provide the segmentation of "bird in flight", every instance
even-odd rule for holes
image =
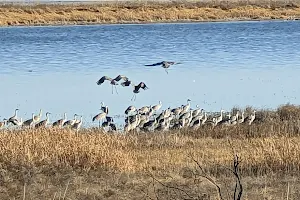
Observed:
[[[133,92],[134,94],[131,100],[134,100],[132,99],[136,100],[136,94],[139,93],[141,88],[145,90],[149,89],[144,82],[141,82],[137,85],[132,84],[134,88]]]
[[[117,90],[116,85],[118,85],[118,81],[122,80],[126,82],[127,80],[128,82],[128,78],[126,76],[122,75],[118,75],[117,77],[113,79],[107,76],[104,76],[100,78],[97,82],[97,85],[100,85],[104,83],[104,81],[109,81],[112,86],[112,95],[113,93],[113,89],[115,85],[115,87],[116,93],[118,94]]]
[[[163,62],[153,63],[155,64],[144,65],[147,66],[160,66],[164,68],[165,68],[166,73],[168,74],[167,68],[168,69],[171,65],[182,64],[179,62],[165,61],[161,61]]]
[[[133,91],[134,94],[131,100],[135,100],[136,98],[136,94],[141,92],[140,91],[141,88],[145,90],[149,89],[145,83],[143,82],[141,82],[137,85],[136,85],[131,81],[128,80],[120,84],[124,87],[132,86],[134,88]]]

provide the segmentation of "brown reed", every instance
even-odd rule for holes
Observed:
[[[88,3],[84,4],[80,3],[64,4],[0,4],[0,26],[25,25],[55,25],[78,24],[91,24],[114,23],[145,23],[160,22],[201,21],[217,21],[240,20],[290,19],[298,19],[300,15],[299,1],[274,1],[240,0],[238,1],[185,1],[163,2],[156,1],[138,2],[113,2],[107,3],[103,2],[94,4]]]

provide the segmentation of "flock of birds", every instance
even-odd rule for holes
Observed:
[[[63,118],[51,123],[49,117],[51,113],[49,112],[45,113],[47,119],[41,120],[42,116],[42,109],[40,109],[38,116],[33,113],[31,118],[25,121],[24,122],[22,118],[18,118],[18,113],[19,109],[15,109],[14,115],[8,119],[4,118],[2,122],[0,122],[0,128],[3,128],[11,126],[10,125],[18,127],[26,128],[36,128],[49,127],[50,124],[54,127],[67,127],[78,130],[80,129],[83,122],[82,117],[81,115],[79,121],[77,118],[77,114],[74,115],[74,119],[67,120],[67,115],[65,112]]]
[[[157,131],[165,131],[177,129],[187,128],[191,128],[195,130],[199,129],[200,127],[209,126],[213,127],[220,126],[232,126],[240,124],[246,124],[251,125],[255,119],[255,110],[250,114],[246,118],[244,110],[241,114],[238,110],[235,114],[229,112],[225,117],[224,115],[225,111],[221,110],[217,116],[213,115],[210,115],[197,105],[195,109],[191,109],[190,100],[189,98],[186,105],[182,105],[173,109],[169,107],[158,114],[158,111],[162,108],[162,103],[160,100],[158,105],[152,106],[145,106],[138,109],[133,106],[129,106],[125,111],[126,116],[124,130],[126,132],[133,130],[148,132]]]
[[[117,88],[116,86],[120,84],[118,82],[121,80],[123,81],[121,84],[124,87],[132,86],[133,88],[133,92],[134,94],[131,100],[136,100],[136,94],[139,93],[140,93],[140,89],[146,90],[149,89],[144,82],[141,82],[137,85],[136,85],[130,80],[126,76],[122,75],[118,75],[116,78],[112,79],[112,78],[108,76],[104,76],[100,78],[97,82],[97,85],[100,85],[107,81],[112,85],[112,95],[115,87],[116,94],[117,93]],[[164,68],[165,68],[166,73],[168,74],[168,73],[167,69],[172,65],[181,64],[180,62],[166,61],[156,63],[147,65],[144,66],[160,66]]]
[[[197,105],[195,109],[192,109],[190,103],[191,99],[187,99],[187,104],[171,109],[170,107],[164,110],[159,113],[162,107],[162,103],[161,101],[156,105],[144,106],[140,108],[137,108],[132,105],[127,108],[124,113],[126,115],[125,120],[125,126],[120,129],[126,132],[133,131],[142,131],[146,132],[151,131],[163,131],[177,129],[188,128],[197,129],[203,126],[207,126],[208,125],[213,127],[220,126],[232,126],[244,123],[251,125],[255,119],[255,110],[246,117],[244,112],[229,113],[224,116],[225,111],[221,110],[217,116],[213,115],[210,115]],[[67,115],[65,112],[62,118],[50,124],[49,116],[51,113],[47,112],[45,120],[41,120],[42,116],[42,108],[37,116],[32,112],[32,117],[24,121],[20,118],[18,118],[18,113],[19,109],[15,109],[15,112],[13,116],[0,122],[0,128],[12,126],[34,128],[49,127],[70,128],[78,131],[82,126],[83,120],[81,115],[78,120],[79,115],[75,114],[73,119],[67,120]],[[149,89],[143,81],[136,85],[124,75],[119,75],[113,79],[107,76],[103,76],[97,81],[97,85],[100,85],[107,81],[112,85],[112,94],[115,88],[117,94],[117,85],[119,85],[119,81],[123,80],[121,84],[124,87],[132,86],[134,95],[131,100],[136,100],[136,94],[140,92],[141,89],[145,90]],[[117,127],[112,116],[109,116],[109,108],[101,101],[101,112],[92,118],[92,122],[99,121],[99,128],[101,128],[105,131],[111,132],[118,131]],[[181,63],[165,61],[145,66],[155,66],[160,65],[167,70],[172,65]]]
[[[149,89],[144,82],[141,82],[137,85],[136,85],[125,76],[123,75],[118,75],[117,77],[113,79],[107,76],[104,76],[100,78],[97,82],[97,85],[101,85],[102,84],[106,81],[109,81],[112,86],[112,93],[113,95],[113,90],[115,86],[116,94],[117,92],[118,94],[116,85],[120,85],[117,83],[121,80],[123,80],[124,81],[120,84],[124,87],[133,86],[134,89],[133,90],[134,95],[131,100],[136,100],[136,94],[140,92],[140,89],[144,89],[145,90]]]
[[[255,110],[246,117],[245,116],[245,112],[236,111],[236,113],[229,113],[226,115],[224,110],[221,110],[218,115],[209,114],[197,105],[195,109],[191,109],[190,100],[189,98],[186,105],[182,105],[173,109],[169,107],[159,113],[162,107],[162,103],[160,100],[157,105],[151,106],[144,106],[140,108],[137,108],[131,105],[124,112],[125,116],[125,125],[123,129],[126,132],[133,131],[142,131],[146,132],[159,131],[163,131],[186,128],[191,128],[195,130],[201,127],[208,126],[214,127],[219,126],[232,126],[240,124],[246,124],[251,125],[256,117]],[[38,116],[33,113],[31,118],[25,121],[17,116],[19,109],[15,109],[14,115],[8,119],[4,119],[4,121],[0,122],[0,128],[11,125],[24,128],[58,127],[61,128],[67,127],[78,131],[83,123],[81,115],[80,119],[76,119],[79,115],[75,114],[73,119],[67,120],[67,115],[65,112],[63,118],[59,119],[52,123],[50,123],[49,116],[52,113],[46,112],[46,119],[41,120],[42,114],[42,109],[40,109]],[[101,102],[101,112],[92,118],[92,122],[99,121],[99,128],[103,128],[104,132],[112,132],[119,131],[114,121],[113,117],[109,116],[109,110],[108,106],[104,106],[104,102]]]

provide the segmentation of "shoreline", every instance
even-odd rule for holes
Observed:
[[[98,23],[93,23],[89,22],[83,23],[64,23],[64,24],[56,22],[51,23],[47,24],[33,24],[25,25],[27,24],[7,25],[0,25],[0,28],[17,27],[51,27],[72,26],[87,26],[108,25],[142,25],[163,24],[178,24],[209,23],[230,23],[237,22],[235,23],[242,22],[274,22],[295,21],[300,21],[300,18],[297,18],[293,19],[287,19],[289,20],[283,19],[240,19],[220,20],[216,20],[196,21],[188,21],[190,20],[182,21],[183,20],[177,21],[170,21],[142,22],[136,22],[132,21],[124,22],[108,23],[110,22],[104,23],[106,22]]]
[[[13,4],[0,4],[0,27],[21,26],[52,26],[75,25],[94,25],[117,24],[145,24],[168,23],[183,23],[228,22],[261,21],[300,20],[300,7],[295,3],[273,2],[274,5],[268,5],[264,2],[258,3],[246,3],[243,1],[239,1],[225,4],[222,2],[217,3],[213,2],[198,3],[186,2],[183,3],[179,2],[148,2],[144,3],[132,2],[128,5],[128,2],[93,4],[46,4],[25,5]]]

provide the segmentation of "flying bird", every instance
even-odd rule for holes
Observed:
[[[165,68],[166,73],[168,74],[167,68],[168,69],[171,65],[182,64],[179,62],[167,61],[164,61],[156,63],[147,65],[144,66],[160,66],[164,68]]]
[[[131,100],[134,100],[132,99],[136,100],[136,94],[139,93],[141,88],[145,90],[149,89],[144,82],[140,82],[138,85],[134,85],[133,83],[134,90],[133,91],[134,94]]]
[[[112,95],[113,93],[113,89],[115,86],[116,93],[118,94],[117,90],[116,85],[120,85],[117,83],[121,80],[126,81],[124,82],[128,81],[128,78],[126,76],[122,75],[118,75],[117,77],[113,79],[107,76],[104,76],[100,78],[97,82],[97,85],[101,85],[102,84],[106,81],[109,81],[112,86]]]
[[[116,80],[111,78],[107,76],[105,76],[101,77],[97,82],[97,85],[100,85],[104,83],[104,81],[109,81],[112,86],[112,95],[113,93],[113,88],[115,85],[116,93],[118,94],[116,87],[116,85],[118,85],[117,81]]]
[[[122,75],[118,75],[117,77],[112,80],[118,81],[117,82],[121,80],[121,79],[125,81],[128,81],[128,78],[126,76]]]
[[[145,89],[143,90],[149,89],[144,82],[140,82],[138,85],[134,85],[134,93],[139,93],[140,88]]]

